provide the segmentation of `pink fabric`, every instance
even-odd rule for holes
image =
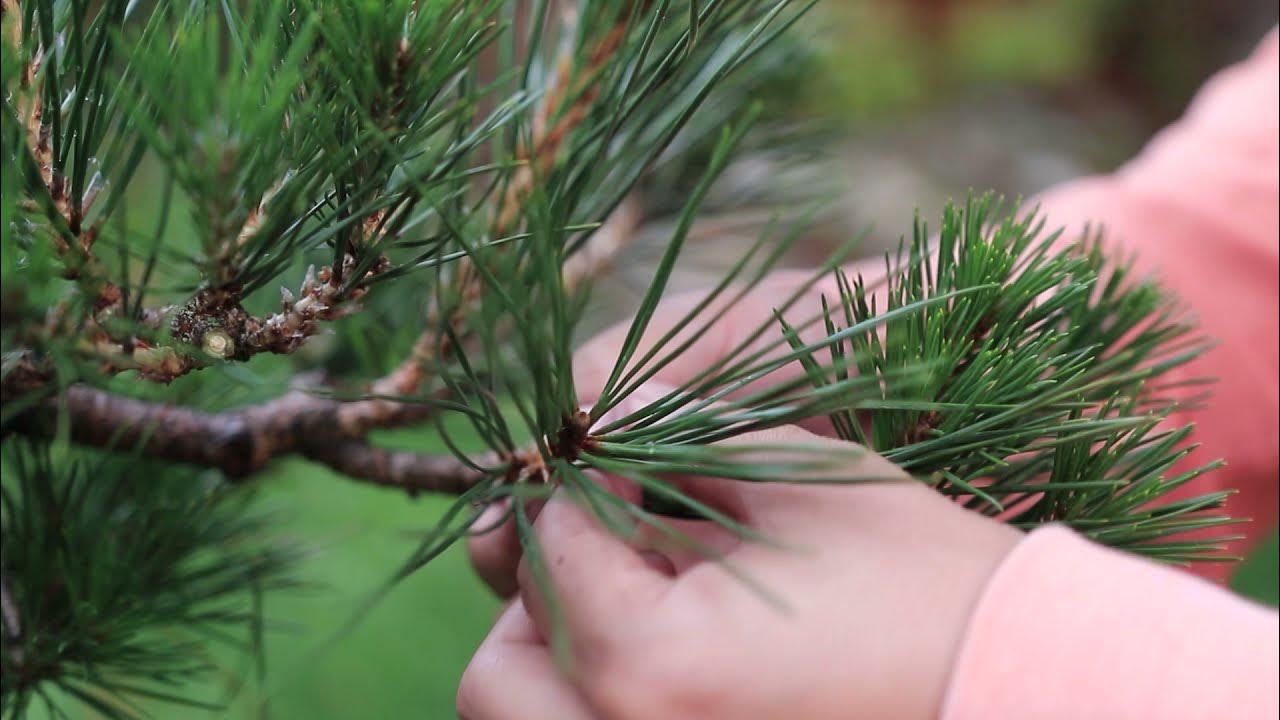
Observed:
[[[1189,307],[1203,331],[1220,345],[1180,371],[1185,377],[1218,377],[1210,404],[1177,419],[1196,423],[1195,439],[1202,447],[1183,464],[1186,469],[1222,457],[1229,465],[1179,490],[1175,498],[1221,489],[1239,490],[1226,507],[1233,516],[1253,518],[1253,526],[1243,528],[1247,538],[1229,549],[1241,555],[1277,521],[1278,418],[1280,394],[1277,324],[1278,208],[1280,153],[1280,116],[1277,82],[1280,77],[1280,39],[1274,29],[1247,61],[1219,73],[1201,90],[1183,119],[1154,138],[1140,156],[1112,175],[1076,181],[1051,191],[1040,202],[1049,221],[1079,228],[1092,221],[1104,223],[1107,238],[1123,252],[1137,254],[1139,268],[1150,270]],[[1202,564],[1193,570],[1221,581],[1232,570],[1229,564]]]
[[[1233,597],[1207,581],[1123,553],[1098,547],[1064,528],[1051,526],[1034,532],[1014,550],[998,570],[968,629],[968,637],[954,675],[944,717],[948,720],[1078,720],[1082,719],[1273,720],[1277,717],[1277,638],[1280,631],[1276,612]]]
[[[1110,176],[1085,179],[1050,191],[1040,202],[1049,221],[1078,228],[1099,219],[1118,248],[1136,253],[1140,264],[1178,294],[1219,346],[1183,371],[1189,377],[1219,377],[1211,403],[1179,419],[1194,421],[1201,448],[1187,465],[1224,457],[1229,465],[1181,489],[1180,497],[1226,487],[1240,490],[1227,507],[1232,514],[1255,519],[1243,530],[1249,537],[1230,549],[1242,553],[1276,522],[1280,396],[1277,297],[1280,130],[1277,84],[1280,77],[1280,37],[1274,29],[1247,61],[1220,73],[1203,88],[1182,120],[1155,137],[1139,157]],[[943,716],[949,720],[976,718],[1277,718],[1277,615],[1183,572],[1102,548],[1062,528],[1050,527],[1031,533],[1000,566],[975,610],[954,671]],[[1200,574],[1221,581],[1231,566],[1213,564],[1195,568]]]

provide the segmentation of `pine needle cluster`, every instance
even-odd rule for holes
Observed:
[[[293,586],[290,549],[251,498],[254,484],[274,459],[297,454],[355,480],[406,492],[454,494],[457,502],[407,559],[394,584],[472,532],[484,508],[504,500],[537,576],[542,559],[530,532],[530,503],[561,490],[624,536],[641,524],[704,551],[667,520],[697,516],[757,541],[770,541],[670,484],[673,473],[750,482],[876,482],[839,473],[846,456],[875,450],[968,508],[1025,527],[1063,521],[1102,542],[1174,562],[1218,557],[1221,539],[1186,533],[1223,526],[1222,493],[1174,502],[1166,495],[1213,466],[1182,471],[1190,430],[1170,424],[1187,401],[1180,368],[1204,347],[1162,291],[1093,244],[1046,232],[1046,221],[984,197],[945,211],[936,236],[921,223],[877,279],[844,274],[852,243],[793,286],[720,357],[654,400],[639,393],[759,289],[804,228],[783,212],[678,322],[660,322],[672,275],[714,184],[761,125],[781,122],[754,100],[803,61],[803,49],[784,35],[808,7],[785,0],[378,1],[296,0],[274,3],[3,0],[0,176],[3,505],[2,709],[8,715],[73,697],[109,718],[135,715],[137,698],[184,700],[182,685],[205,670],[208,643],[261,648],[263,594]],[[583,404],[572,365],[594,279],[641,225],[661,219],[672,227],[599,397]],[[723,443],[753,431],[826,418],[848,451],[799,447],[761,464],[759,444]],[[447,453],[388,448],[378,441],[379,429],[436,426]],[[623,477],[644,489],[646,502],[634,505],[604,490],[595,472]],[[481,452],[464,452],[442,419],[464,417]]]

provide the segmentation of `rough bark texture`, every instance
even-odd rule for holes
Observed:
[[[295,391],[270,402],[236,411],[213,413],[138,400],[87,387],[73,385],[58,398],[36,406],[15,421],[16,430],[46,436],[54,431],[60,410],[66,413],[72,441],[86,445],[136,451],[169,460],[220,469],[232,478],[242,478],[259,470],[272,459],[297,452],[359,480],[412,492],[461,493],[480,477],[475,471],[453,457],[384,450],[369,444],[363,436],[372,426],[404,423],[427,416],[426,406],[364,401],[345,403]]]

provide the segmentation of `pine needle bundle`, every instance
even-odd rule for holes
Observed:
[[[206,671],[210,643],[261,650],[263,594],[295,586],[294,550],[252,498],[274,460],[298,455],[359,483],[457,499],[387,588],[479,528],[483,509],[503,501],[537,577],[542,557],[530,530],[531,503],[563,491],[621,535],[643,525],[685,544],[670,516],[704,518],[757,543],[772,541],[682,492],[668,478],[691,474],[748,482],[877,482],[839,472],[848,456],[877,451],[966,508],[1027,528],[1059,521],[1112,546],[1175,562],[1218,558],[1223,537],[1187,533],[1223,527],[1223,493],[1170,501],[1168,494],[1214,466],[1183,470],[1190,430],[1171,424],[1187,401],[1178,370],[1204,346],[1161,290],[1091,243],[1046,232],[1048,220],[983,197],[944,211],[936,237],[921,222],[878,278],[845,275],[852,242],[785,293],[716,360],[654,399],[641,392],[763,285],[805,227],[782,211],[720,280],[673,323],[663,301],[708,194],[754,131],[786,121],[755,101],[804,54],[785,34],[808,7],[785,0],[589,0],[547,3],[294,0],[273,3],[4,0],[0,124],[0,290],[3,588],[0,706],[8,716],[74,699],[106,717],[133,717],[142,697],[187,702],[182,687]],[[660,220],[672,227],[600,394],[585,403],[575,382],[574,359],[594,280],[642,224]],[[754,431],[826,418],[848,451],[790,446],[777,462],[759,463],[760,444],[730,442]],[[381,429],[437,427],[440,448],[396,449],[378,440]],[[603,489],[598,472],[641,486],[646,501],[634,505]],[[470,440],[452,437],[445,418],[464,418]]]

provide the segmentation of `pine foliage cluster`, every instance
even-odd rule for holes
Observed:
[[[529,533],[529,503],[562,490],[622,535],[646,524],[676,542],[691,543],[666,518],[691,515],[768,542],[664,480],[674,473],[756,482],[876,482],[840,474],[842,452],[801,447],[761,464],[758,445],[719,442],[771,427],[826,418],[852,454],[875,450],[966,507],[1026,528],[1060,521],[1113,546],[1175,562],[1219,558],[1222,534],[1186,534],[1224,526],[1223,493],[1170,501],[1167,494],[1213,466],[1184,470],[1190,429],[1171,424],[1188,397],[1179,369],[1205,346],[1162,291],[1090,240],[1059,237],[1045,218],[984,196],[945,210],[935,233],[920,221],[878,277],[845,274],[853,241],[786,293],[717,360],[654,400],[638,394],[762,285],[805,226],[785,207],[716,284],[675,323],[661,319],[672,276],[717,179],[765,127],[781,122],[755,101],[805,67],[803,47],[786,35],[808,7],[788,0],[290,0],[272,3],[3,0],[0,120],[0,289],[3,587],[0,705],[7,716],[73,699],[108,717],[132,717],[140,697],[186,702],[183,685],[207,670],[210,645],[261,650],[263,595],[305,583],[291,572],[298,550],[276,534],[252,492],[273,459],[298,454],[361,483],[458,498],[387,588],[472,532],[484,507],[505,499],[536,575],[542,559]],[[595,278],[640,226],[661,219],[671,227],[598,400],[582,406],[571,363]],[[378,443],[380,429],[437,426],[447,453],[393,449]],[[602,489],[591,470],[623,477],[644,488],[645,502],[633,505]],[[441,420],[463,417],[483,452],[464,452]]]

